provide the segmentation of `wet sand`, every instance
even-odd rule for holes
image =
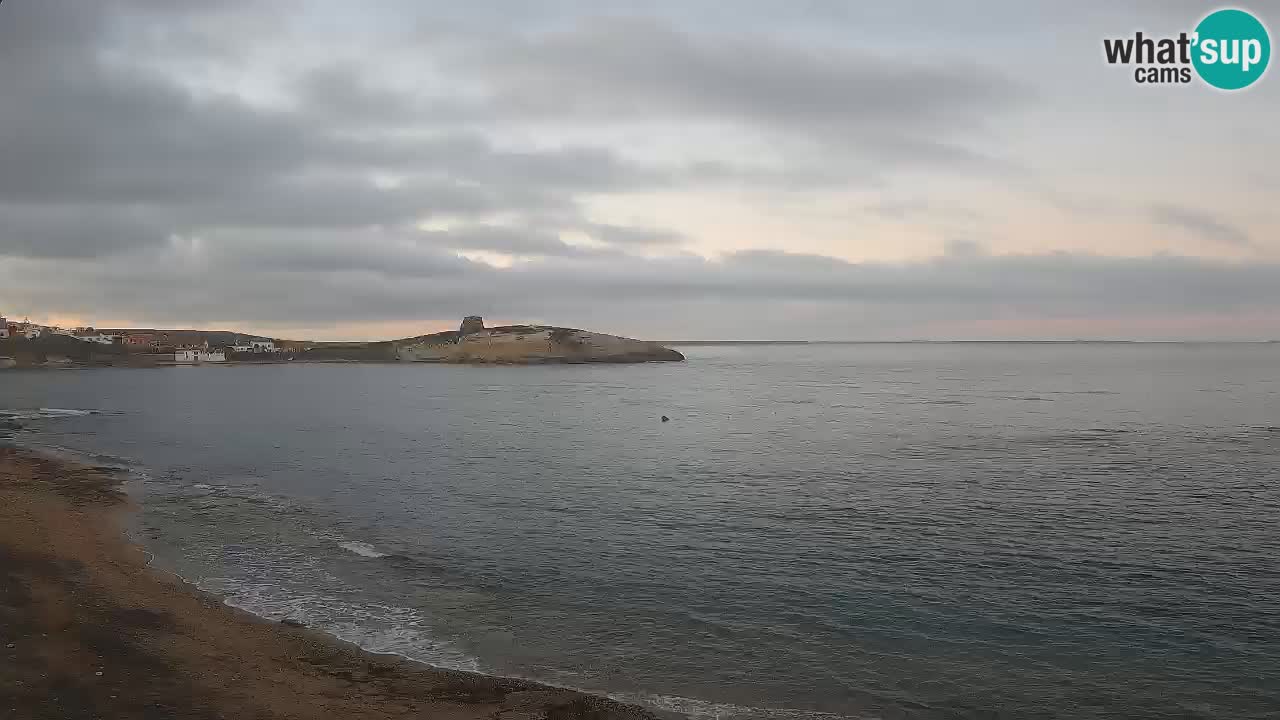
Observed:
[[[270,622],[229,607],[173,577],[148,568],[146,553],[124,539],[119,521],[128,503],[117,488],[120,478],[108,470],[77,465],[0,446],[0,719],[243,719],[486,718],[494,720],[653,719],[646,711],[607,699],[527,682],[432,668],[395,657],[368,653],[317,631]]]

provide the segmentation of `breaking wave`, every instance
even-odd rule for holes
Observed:
[[[355,541],[338,542],[338,546],[350,552],[365,558],[381,558],[386,557],[390,554],[378,551],[371,545],[367,543]]]

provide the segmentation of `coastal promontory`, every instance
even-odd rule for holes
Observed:
[[[515,325],[486,328],[480,316],[467,316],[457,330],[405,339],[395,343],[395,359],[406,362],[534,364],[545,363],[627,363],[657,361],[682,361],[685,357],[677,351],[652,342],[570,328],[538,325]]]

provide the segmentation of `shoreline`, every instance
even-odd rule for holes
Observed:
[[[295,359],[291,360],[245,360],[207,361],[196,363],[184,363],[168,362],[150,364],[125,362],[119,363],[100,362],[92,363],[87,362],[23,364],[0,368],[0,370],[25,371],[46,371],[114,368],[136,370],[148,370],[174,368],[234,367],[253,366],[283,366],[329,364],[348,365],[419,365],[469,367],[519,367],[593,365],[640,365],[671,361],[667,360],[632,360],[592,359],[588,360],[568,359],[498,360],[476,359],[463,361],[445,360],[344,359]]]
[[[128,540],[122,525],[130,509],[117,469],[84,465],[21,448],[0,445],[0,718],[422,718],[532,720],[654,720],[657,716],[641,708],[596,695],[526,681],[432,667],[399,656],[372,653],[317,630],[272,621],[227,605],[219,598],[149,565],[146,550]]]

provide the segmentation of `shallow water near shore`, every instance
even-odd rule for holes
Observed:
[[[437,665],[543,680],[698,717],[1275,717],[1280,701],[1280,346],[1221,344],[858,344],[818,346],[692,346],[686,363],[625,366],[513,367],[326,365],[0,373],[0,416],[19,419],[18,441],[68,448],[137,470],[138,534],[163,566],[255,613],[299,619],[374,650],[396,652]]]

